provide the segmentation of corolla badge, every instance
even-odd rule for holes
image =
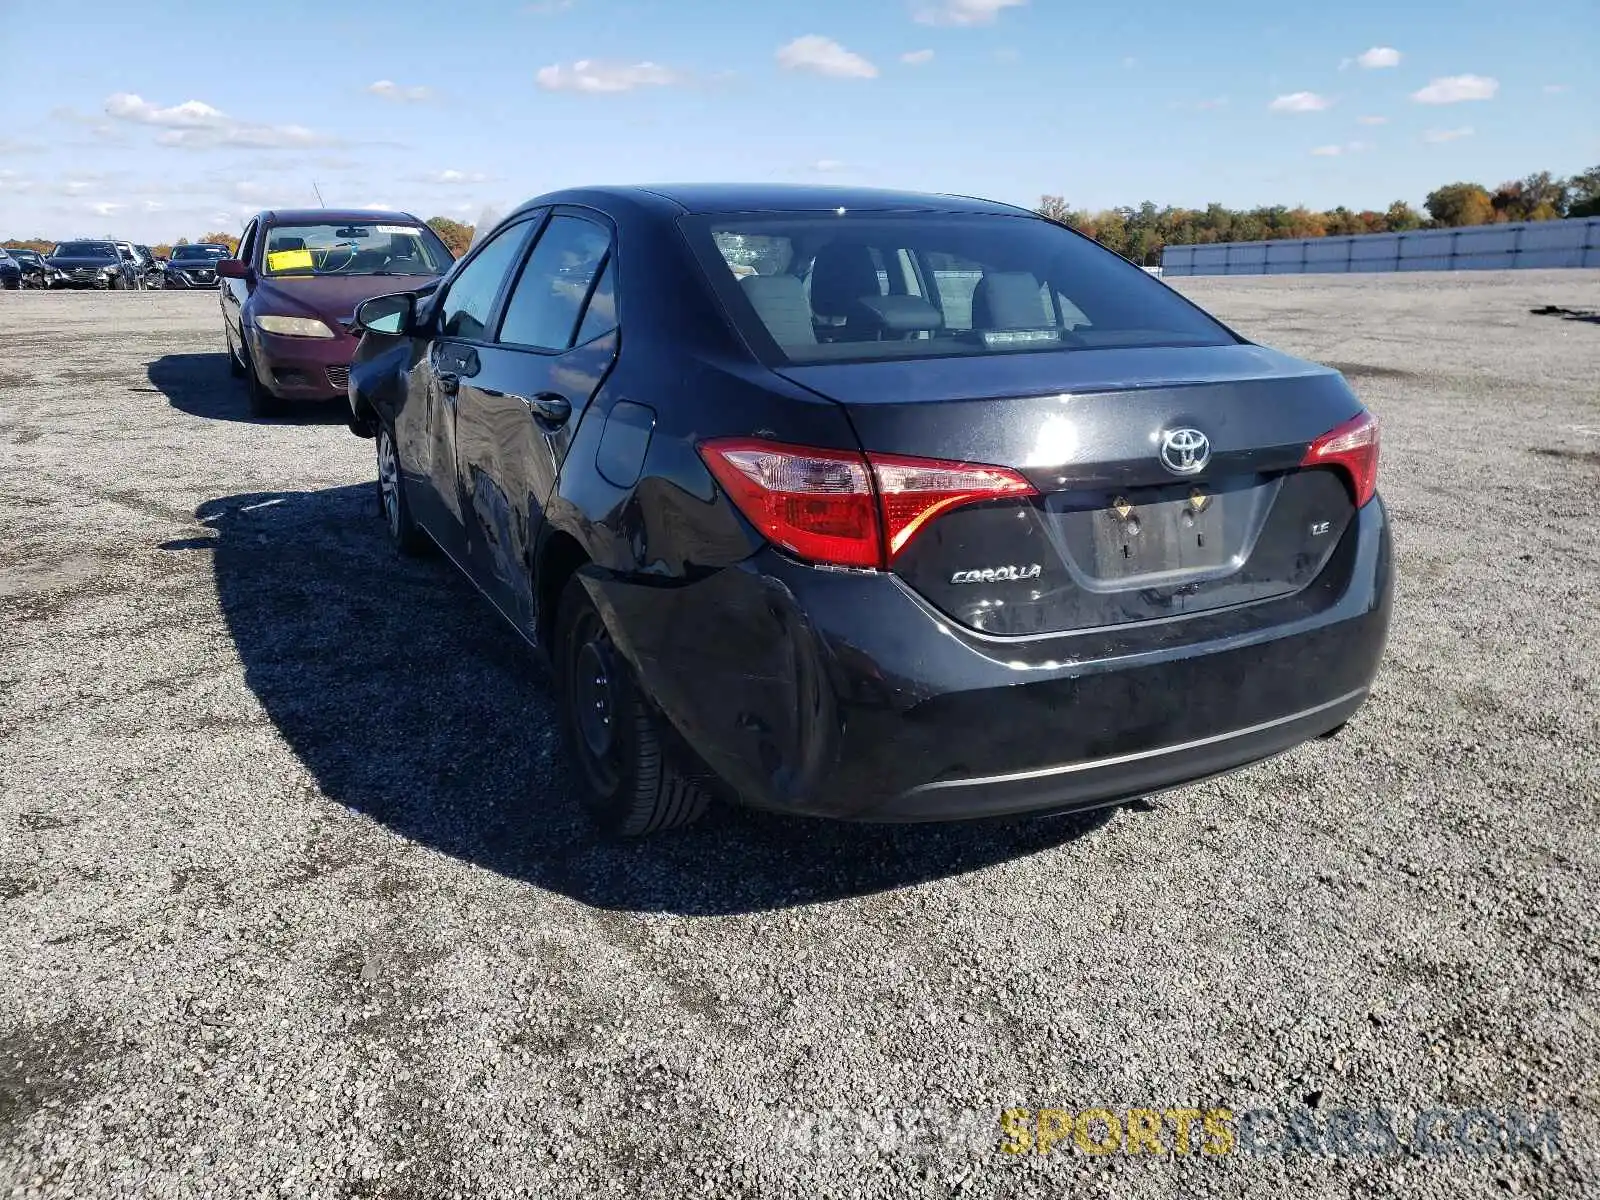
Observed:
[[[1036,563],[1021,566],[1015,565],[957,571],[951,577],[950,584],[968,584],[1025,581],[1039,578],[1042,573],[1042,565]]]
[[[1178,428],[1165,433],[1161,442],[1160,457],[1164,466],[1175,474],[1188,475],[1200,472],[1207,464],[1211,455],[1211,447],[1208,437],[1199,430],[1191,428]]]

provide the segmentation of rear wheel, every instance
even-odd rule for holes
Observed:
[[[427,536],[414,521],[407,502],[399,455],[392,431],[385,426],[380,428],[376,439],[377,491],[380,510],[384,518],[392,543],[401,555],[411,557],[425,553],[429,545]]]
[[[618,651],[581,581],[575,575],[567,584],[560,599],[554,646],[560,698],[569,742],[583,778],[585,809],[606,835],[634,837],[688,825],[703,815],[710,797],[697,778],[682,771],[669,757],[661,717],[642,695],[625,659]]]

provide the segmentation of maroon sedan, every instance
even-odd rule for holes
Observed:
[[[419,289],[426,279],[442,275],[454,261],[443,243],[431,229],[411,214],[370,210],[305,209],[262,212],[248,222],[235,257],[217,263],[225,336],[232,372],[246,380],[252,415],[273,416],[290,400],[345,402],[349,364],[359,339],[350,331],[356,304],[375,295]]]

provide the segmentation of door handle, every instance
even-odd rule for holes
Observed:
[[[540,393],[529,399],[522,400],[540,424],[554,428],[563,424],[570,418],[572,407],[570,403],[564,396],[554,393]]]

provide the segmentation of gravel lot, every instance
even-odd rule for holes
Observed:
[[[1246,334],[1343,368],[1385,424],[1382,486],[1395,520],[1400,584],[1389,654],[1374,697],[1342,738],[1091,821],[906,828],[838,827],[722,812],[687,834],[619,847],[595,840],[577,813],[543,678],[475,593],[444,562],[402,563],[387,552],[373,494],[371,447],[328,419],[253,422],[225,365],[212,294],[0,294],[0,1195],[110,1197],[884,1196],[1600,1196],[1600,787],[1600,622],[1600,323],[1528,310],[1600,307],[1600,272],[1175,281]],[[1265,1108],[1316,1126],[1333,1110],[1520,1109],[1557,1115],[1560,1143],[1545,1152],[1115,1156],[998,1153],[1002,1107]],[[793,1112],[975,1112],[982,1137],[808,1149]]]

